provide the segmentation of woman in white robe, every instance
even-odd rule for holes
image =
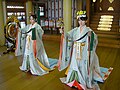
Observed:
[[[44,48],[42,40],[42,36],[44,32],[39,24],[38,25],[36,21],[36,17],[35,15],[31,15],[30,18],[30,20],[31,24],[26,26],[25,28],[19,30],[16,41],[16,48],[15,55],[18,56],[22,54],[23,54],[23,59],[22,66],[20,66],[20,70],[25,71],[25,72],[29,71],[34,75],[42,75],[46,74],[51,70],[52,70],[55,64],[54,62],[54,65],[50,65],[47,55]]]
[[[99,67],[99,63],[98,58],[95,51],[96,51],[97,42],[97,36],[90,28],[85,25],[87,18],[86,14],[82,14],[78,16],[78,22],[80,26],[73,29],[67,33],[66,33],[61,30],[62,34],[65,37],[61,40],[64,41],[61,43],[65,43],[66,40],[66,44],[61,46],[63,47],[60,50],[61,53],[59,57],[60,57],[58,63],[58,68],[60,71],[68,67],[67,71],[66,73],[67,77],[60,78],[62,82],[66,84],[71,87],[73,86],[78,88],[79,89],[85,89],[83,90],[92,89],[99,90],[99,86],[98,86],[97,82],[104,82],[104,81],[109,75],[112,70],[112,68],[106,69],[108,68],[101,68]]]

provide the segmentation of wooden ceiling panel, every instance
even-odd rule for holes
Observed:
[[[32,0],[5,0],[8,2],[23,2],[30,1],[34,1]]]

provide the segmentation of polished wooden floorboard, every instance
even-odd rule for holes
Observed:
[[[3,55],[0,56],[0,90],[76,90],[78,89],[68,87],[67,85],[60,83],[62,82],[58,79],[61,77],[64,77],[65,75],[64,74],[65,70],[61,72],[60,72],[56,69],[48,74],[41,76],[35,76],[30,74],[32,73],[28,72],[23,72],[20,70],[19,69],[20,64],[21,66],[22,61],[22,57],[16,57],[15,58],[14,53],[11,52],[11,53]],[[113,71],[107,80],[103,83],[99,83],[101,90],[120,90],[120,49],[110,48],[101,47],[97,47],[97,54],[99,58],[100,66],[105,67],[113,67],[114,69]],[[44,44],[46,51],[48,55],[48,57],[53,58],[58,58],[59,54],[59,41],[48,41],[44,40]],[[6,47],[0,47],[0,54],[6,50]]]

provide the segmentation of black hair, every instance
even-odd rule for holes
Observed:
[[[85,17],[79,17],[78,20],[86,21],[88,19],[87,16]]]
[[[37,21],[37,16],[35,14],[31,14],[33,15],[30,15],[31,18],[32,16],[34,20]]]

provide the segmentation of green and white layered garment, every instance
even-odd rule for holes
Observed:
[[[48,58],[46,53],[44,47],[42,40],[42,36],[44,32],[40,26],[40,25],[36,23],[33,25],[31,24],[26,26],[25,28],[21,29],[20,28],[20,32],[18,32],[16,40],[16,49],[15,54],[16,56],[23,55],[23,59],[22,66],[20,66],[20,69],[23,71],[27,71],[31,70],[29,71],[34,75],[42,75],[46,74],[51,70],[53,70],[53,67],[56,65],[57,61],[58,60],[55,60]]]
[[[82,32],[80,32],[80,27],[75,28],[69,32],[65,34],[64,33],[64,38],[62,43],[66,43],[63,46],[62,50],[61,48],[61,53],[59,57],[60,57],[58,63],[58,67],[60,71],[68,67],[67,72],[67,77],[60,78],[61,81],[71,87],[74,86],[78,88],[78,89],[82,89],[86,90],[88,88],[95,88],[95,90],[99,90],[99,86],[98,86],[97,82],[104,82],[105,78],[106,80],[107,78],[111,72],[113,68],[104,68],[99,66],[99,61],[95,51],[96,51],[96,47],[98,42],[97,39],[97,35],[88,27],[84,26]]]

